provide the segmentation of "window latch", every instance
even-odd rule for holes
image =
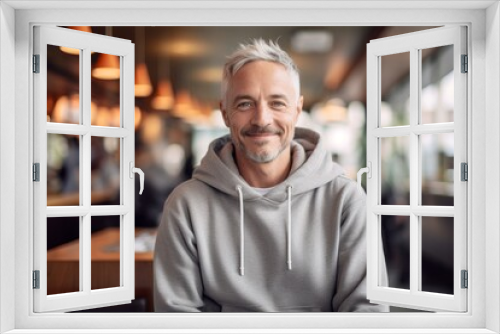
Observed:
[[[134,167],[134,163],[132,160],[129,164],[129,177],[132,179],[134,179],[134,173],[135,173],[139,174],[140,180],[140,189],[139,193],[141,196],[144,188],[144,172],[139,168]]]
[[[371,168],[371,162],[367,162],[367,167],[360,169],[357,173],[357,183],[358,187],[362,192],[361,179],[362,174],[367,173],[367,177],[368,179],[372,177]]]

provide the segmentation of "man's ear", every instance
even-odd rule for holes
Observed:
[[[221,100],[219,103],[219,107],[226,126],[229,127],[229,125],[227,113],[226,109],[225,109],[223,101]]]

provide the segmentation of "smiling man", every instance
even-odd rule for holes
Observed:
[[[318,134],[310,130],[295,127],[303,105],[298,71],[291,58],[276,43],[257,40],[248,45],[242,45],[225,63],[220,107],[225,123],[230,128],[230,135],[215,140],[191,179],[175,189],[166,201],[156,244],[154,265],[155,309],[160,312],[303,312],[374,312],[387,311],[386,307],[369,303],[366,298],[365,195],[357,189],[356,184],[344,176],[341,168],[332,161]]]

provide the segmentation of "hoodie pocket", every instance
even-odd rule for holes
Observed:
[[[281,306],[275,307],[275,310],[269,311],[265,310],[270,308],[259,305],[238,306],[234,305],[222,305],[221,312],[284,312],[321,312],[321,307],[317,306]]]

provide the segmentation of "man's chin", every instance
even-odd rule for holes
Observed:
[[[255,152],[247,150],[245,150],[245,154],[248,158],[254,162],[263,164],[265,163],[269,163],[273,161],[280,155],[281,151],[276,151],[278,150],[272,151],[263,151]]]

